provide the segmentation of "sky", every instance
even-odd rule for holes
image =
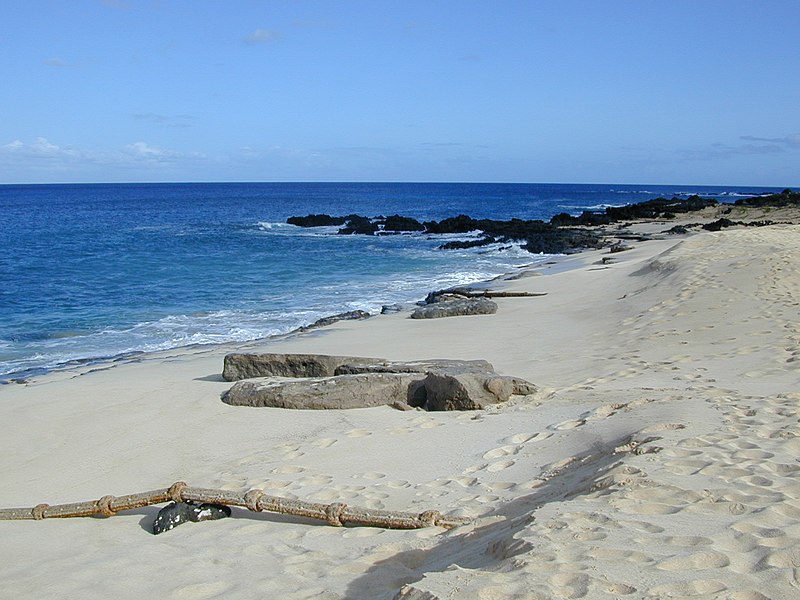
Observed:
[[[800,0],[214,0],[0,0],[0,183],[216,181],[421,181],[700,184],[792,187],[800,183]]]

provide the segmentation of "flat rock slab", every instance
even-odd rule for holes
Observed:
[[[371,373],[367,374],[343,375],[324,378],[299,379],[294,381],[278,381],[268,378],[250,379],[237,382],[233,387],[222,395],[222,401],[231,405],[262,407],[273,407],[295,409],[340,409],[363,408],[396,403],[412,404],[408,401],[413,399],[412,383],[423,380],[424,375],[407,373]]]
[[[350,365],[373,364],[386,361],[382,359],[315,354],[288,354],[272,353],[256,354],[232,353],[225,356],[222,375],[226,381],[236,381],[244,379],[260,377],[326,377],[335,375],[337,369],[343,365]]]
[[[411,314],[411,319],[426,319],[458,316],[479,315],[492,314],[496,313],[498,307],[496,303],[486,298],[470,298],[436,302],[416,309]]]
[[[489,405],[507,401],[511,395],[528,395],[537,391],[534,385],[522,379],[497,374],[488,361],[432,360],[404,362],[356,357],[313,355],[262,354],[258,355],[227,355],[225,364],[248,365],[235,373],[257,373],[257,376],[237,381],[232,388],[222,395],[223,402],[231,405],[301,409],[338,409],[361,408],[385,405],[420,407],[429,410],[478,410]],[[293,373],[321,373],[329,373],[323,376],[293,375]],[[275,377],[296,377],[291,380],[276,380]]]

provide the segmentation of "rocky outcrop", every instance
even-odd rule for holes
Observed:
[[[302,378],[335,376],[337,368],[343,365],[374,364],[382,359],[314,354],[280,354],[276,353],[262,354],[252,354],[232,353],[225,356],[222,376],[227,381],[236,381],[249,378],[268,377],[279,377]]]
[[[222,401],[231,405],[261,407],[272,407],[294,409],[341,409],[364,408],[401,402],[410,405],[413,400],[413,383],[421,379],[419,374],[403,373],[366,373],[287,381],[278,381],[264,378],[239,381],[227,392],[223,394]]]
[[[287,222],[304,227],[326,226],[344,224],[337,232],[343,234],[375,235],[404,232],[423,232],[429,234],[455,234],[479,231],[484,233],[480,240],[452,241],[440,247],[447,249],[463,249],[494,243],[507,243],[514,241],[524,243],[523,247],[537,253],[543,252],[556,254],[570,251],[580,248],[594,248],[601,244],[600,236],[593,232],[577,228],[560,229],[556,224],[535,220],[512,219],[505,221],[489,219],[475,219],[466,215],[462,215],[437,221],[429,221],[421,223],[415,219],[398,215],[371,218],[359,215],[348,215],[344,217],[336,217],[328,215],[308,215],[304,217],[290,217]]]
[[[478,410],[490,405],[507,401],[511,395],[526,395],[534,393],[537,389],[530,383],[521,379],[484,372],[466,371],[448,368],[429,371],[423,383],[426,400],[425,408],[430,411],[467,410]]]
[[[305,331],[328,326],[340,321],[347,320],[361,320],[369,318],[371,316],[368,312],[361,310],[355,310],[324,317],[309,325],[298,328],[298,331]]]
[[[496,374],[491,364],[485,361],[435,360],[407,362],[395,362],[378,359],[320,355],[295,355],[277,354],[243,355],[226,356],[227,378],[244,373],[262,373],[240,381],[222,395],[222,401],[230,405],[303,409],[338,409],[361,408],[383,405],[419,407],[428,410],[475,410],[506,401],[513,395],[527,395],[535,392],[535,386],[525,380]],[[275,376],[295,378],[289,381],[275,380]]]
[[[486,298],[454,298],[450,299],[444,299],[428,305],[416,309],[411,313],[411,318],[416,319],[426,319],[456,316],[492,314],[496,312],[498,307],[496,303]]]
[[[292,216],[287,219],[287,223],[301,227],[339,226],[343,225],[346,221],[346,217],[335,217],[325,214],[311,214],[306,216]]]

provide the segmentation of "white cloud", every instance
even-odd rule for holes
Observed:
[[[23,148],[25,144],[19,140],[15,140],[11,142],[0,147],[3,150],[12,152],[17,151]]]
[[[54,67],[63,68],[68,66],[68,63],[63,59],[59,57],[52,57],[45,60],[44,63],[45,65]]]
[[[157,147],[151,146],[145,142],[140,141],[127,145],[126,149],[135,156],[147,159],[151,159],[164,158],[170,156],[170,154],[164,150]]]
[[[260,29],[260,27],[245,37],[245,41],[251,44],[261,44],[270,43],[276,41],[280,36],[278,33],[272,30]]]
[[[134,173],[139,180],[158,180],[162,173],[167,173],[207,169],[208,158],[204,154],[195,152],[185,153],[171,151],[143,141],[138,141],[119,148],[109,149],[96,148],[86,149],[58,145],[41,136],[28,143],[18,139],[0,145],[0,181],[82,181],[129,180]]]
[[[78,154],[74,149],[68,148],[63,148],[50,142],[45,137],[38,137],[31,143],[25,143],[19,140],[15,140],[0,147],[3,152],[9,154],[14,154],[18,156],[27,156],[32,158],[39,157],[74,157]]]

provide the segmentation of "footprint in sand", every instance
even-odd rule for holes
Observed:
[[[486,486],[486,489],[494,493],[500,493],[505,492],[512,491],[517,488],[517,484],[512,482],[495,482],[497,483],[490,484]]]
[[[319,438],[321,439],[314,440],[311,444],[314,446],[321,448],[327,448],[335,444],[337,440],[333,438]]]
[[[370,431],[363,429],[354,429],[346,432],[345,435],[351,438],[356,438],[365,437],[371,435]]]
[[[499,461],[492,463],[486,467],[486,470],[490,472],[496,472],[504,470],[514,465],[516,461],[512,460],[502,460],[504,461]]]
[[[536,441],[541,441],[552,436],[553,434],[549,432],[537,432],[535,433],[521,433],[510,436],[503,441],[513,444],[523,444]]]
[[[315,486],[326,485],[330,484],[333,480],[332,476],[324,475],[314,475],[316,476],[305,477],[297,481],[297,484],[303,486]]]
[[[219,597],[224,596],[226,591],[230,591],[231,585],[228,583],[220,581],[214,581],[203,583],[197,583],[185,586],[175,590],[171,593],[170,597],[177,600],[184,599],[198,599]]]
[[[477,478],[471,477],[455,477],[452,481],[465,488],[471,487],[477,484]]]
[[[609,417],[613,415],[618,411],[626,407],[628,403],[613,403],[602,406],[594,411],[593,416],[596,418],[605,418]]]
[[[730,563],[729,557],[725,554],[714,550],[704,550],[684,556],[675,556],[662,561],[656,564],[656,568],[671,571],[678,571],[683,572],[689,570],[701,570],[727,567]]]
[[[499,458],[505,456],[516,454],[520,449],[519,447],[510,445],[506,445],[489,451],[483,454],[483,459],[488,460]]]
[[[279,474],[295,474],[304,472],[306,469],[303,467],[292,465],[286,465],[278,467],[271,470],[270,473]]]
[[[548,426],[549,429],[560,430],[567,430],[576,428],[581,426],[586,423],[586,419],[571,419],[573,420],[568,420],[552,425]]]
[[[385,485],[390,488],[395,489],[401,489],[410,487],[411,484],[405,480],[394,480],[386,483]]]
[[[286,488],[292,483],[288,481],[281,481],[269,480],[260,486],[256,486],[268,490],[280,490]]]
[[[378,472],[366,472],[368,473],[355,474],[351,476],[354,479],[378,480],[386,477],[386,474]]]
[[[700,536],[667,536],[663,538],[663,542],[669,545],[681,547],[692,547],[709,545],[714,542],[709,538]]]

